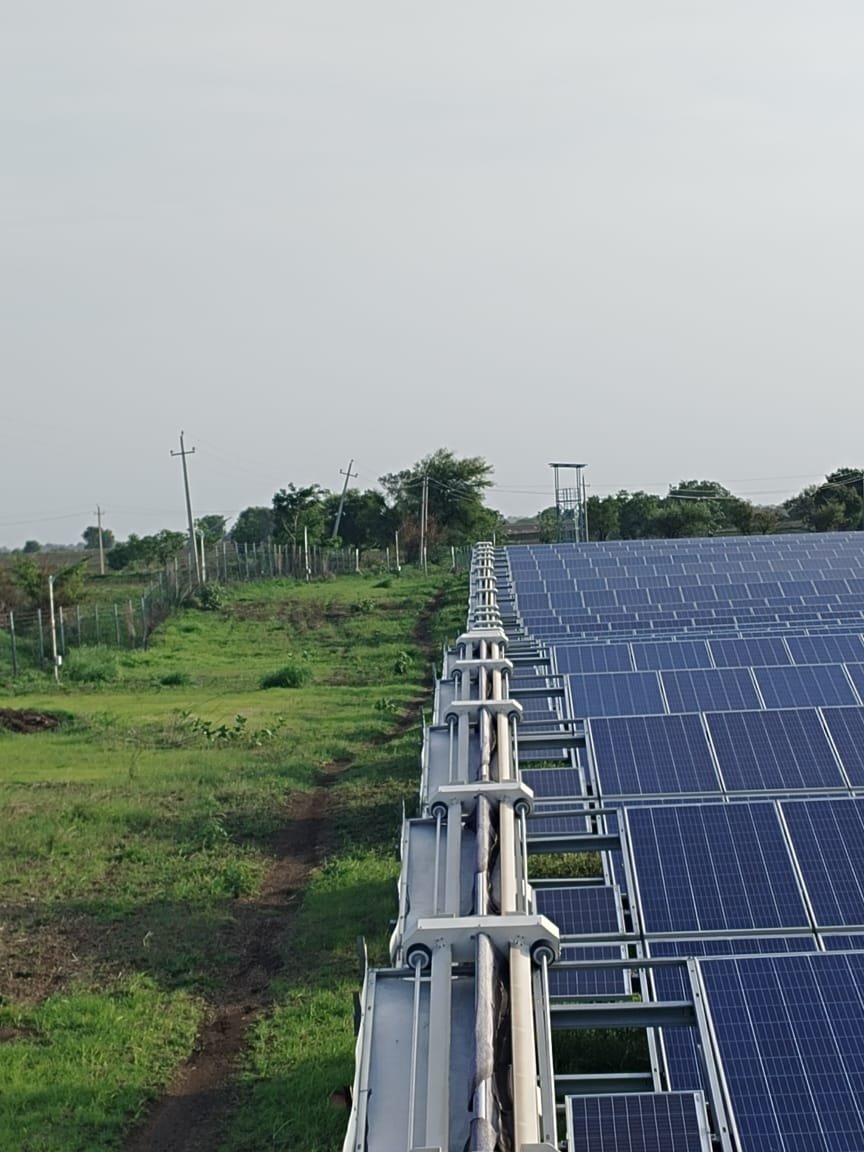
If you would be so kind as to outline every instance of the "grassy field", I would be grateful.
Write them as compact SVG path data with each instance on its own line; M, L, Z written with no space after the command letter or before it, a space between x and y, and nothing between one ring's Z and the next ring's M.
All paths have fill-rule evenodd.
M126 1132L189 1054L207 1021L252 1006L227 1111L215 1148L328 1152L340 1146L345 1117L329 1104L330 1091L351 1079L353 1060L352 993L357 988L356 936L365 934L379 962L395 900L396 854L401 805L417 791L420 707L430 702L430 653L463 624L468 585L449 576L351 577L309 586L276 580L237 588L219 612L184 611L164 625L147 651L84 651L59 689L35 676L0 695L0 706L63 714L60 728L35 735L0 733L0 1152L92 1152L123 1147ZM295 686L263 688L267 680Z

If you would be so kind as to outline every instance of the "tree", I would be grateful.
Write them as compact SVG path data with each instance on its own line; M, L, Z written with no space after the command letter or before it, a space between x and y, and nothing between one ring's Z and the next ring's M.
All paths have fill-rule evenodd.
M205 545L210 546L220 543L225 536L226 517L215 514L210 514L199 518L195 523L199 533L203 533Z
M24 554L33 554L41 551L41 544L35 540L27 540L24 545L23 550Z
M428 484L428 511L427 540L430 545L439 542L449 545L469 544L484 538L491 538L502 522L500 515L484 504L485 491L491 486L492 466L480 457L457 458L451 450L442 448L408 469L382 476L380 482L400 524L400 533L407 542L418 537L424 476Z
M266 542L273 537L274 525L274 516L273 509L269 507L262 507L250 506L243 510L238 516L230 532L231 539L238 545L254 545Z
M316 545L323 542L326 532L326 513L324 501L328 494L318 484L299 488L290 483L287 489L282 489L273 496L273 538L277 543L298 546L304 543L304 533L308 533L309 545Z
M88 526L82 534L85 546L88 550L97 550L99 547L99 530L98 526ZM105 551L111 550L115 543L115 537L113 533L110 529L102 528L102 544Z
M588 530L588 539L593 540L611 540L619 538L621 534L620 511L620 502L618 497L610 495L602 498L593 495L588 497L586 507Z
M12 575L13 583L28 605L33 608L47 608L50 602L49 579L53 574L53 598L56 607L63 607L78 602L83 595L84 581L84 574L87 564L86 559L67 567L53 570L45 564L40 565L31 555L20 554L14 561Z
M150 536L140 537L132 533L126 542L115 546L108 554L107 561L112 570L121 570L130 565L140 565L146 568L157 564L164 565L188 545L188 538L186 533L164 529Z
M828 474L822 484L809 486L796 496L786 501L783 507L794 520L798 520L811 531L831 531L856 529L864 527L864 502L862 498L862 470L843 467Z
M391 542L399 521L396 512L388 506L383 493L374 489L363 490L349 489L346 493L339 529L339 542L351 547L383 549ZM330 493L325 500L325 511L328 533L332 533L341 497L339 493Z

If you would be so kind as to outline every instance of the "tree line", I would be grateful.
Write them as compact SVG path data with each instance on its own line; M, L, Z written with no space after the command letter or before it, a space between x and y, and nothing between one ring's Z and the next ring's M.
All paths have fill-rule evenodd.
M665 496L623 490L605 497L590 496L586 502L589 540L694 537L720 535L751 535L790 532L855 530L864 527L864 472L860 469L840 468L827 475L825 481L809 486L779 505L759 505L737 496L718 482L703 480L685 480L670 488ZM541 512L541 536L554 540L557 527L555 508Z
M482 457L459 457L444 447L405 469L379 477L379 487L332 491L318 485L299 486L292 483L274 493L270 504L243 508L230 530L223 515L202 516L195 524L206 547L228 539L243 548L269 543L292 547L329 545L367 550L391 547L398 532L402 557L409 562L418 558L423 523L430 558L442 547L469 545L479 539L531 538L551 542L559 537L556 509L548 507L533 517L508 522L485 501L492 482L493 467ZM744 535L810 531L821 532L864 528L864 470L842 467L779 505L754 504L712 480L683 480L663 495L623 490L609 496L590 496L586 502L589 540L690 537L733 534ZM118 542L109 528L101 529L107 565L114 570L161 567L188 546L187 533L164 529L151 535L132 535ZM97 550L100 529L90 524L83 532L84 547ZM18 586L33 585L38 566L32 563L21 569ZM31 562L41 545L29 540L23 551Z

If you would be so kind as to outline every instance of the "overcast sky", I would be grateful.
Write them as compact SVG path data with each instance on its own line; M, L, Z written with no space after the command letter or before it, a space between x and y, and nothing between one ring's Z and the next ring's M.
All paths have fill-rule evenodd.
M0 545L76 540L100 503L117 535L184 526L180 464L168 455L185 428L195 512L233 515L291 482L337 487L350 457L362 487L442 446L492 462L497 483L489 502L507 514L529 513L551 502L550 459L584 460L591 493L639 487L660 490L682 478L714 478L760 502L776 502L836 466L864 464L864 227L864 7L859 0L612 0L608 2L472 0L98 0L0 0Z

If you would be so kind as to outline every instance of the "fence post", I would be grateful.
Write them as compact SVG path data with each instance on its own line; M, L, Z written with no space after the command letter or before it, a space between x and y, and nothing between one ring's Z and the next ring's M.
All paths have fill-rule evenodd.
M65 659L66 655L65 626L64 611L61 605L58 610L60 646L60 653Z
M81 616L80 605L76 605L77 642L80 649L82 643L81 634Z
M128 599L127 622L127 628L130 644L130 648L134 648L136 641L136 634L134 622L134 614L132 600Z
M98 603L94 605L95 628L96 642L97 646L101 644L101 633L99 611Z
M9 613L9 623L11 643L11 650L12 672L13 677L17 675L18 670L17 663L17 650L14 618L14 614L11 610Z
M115 637L117 646L119 647L121 643L119 609L118 605L115 601L114 607L115 629Z
M145 599L142 595L140 601L142 637L142 648L146 649L147 645L147 619Z
M37 611L38 630L39 638L39 651L40 663L44 663L44 633L41 607Z

